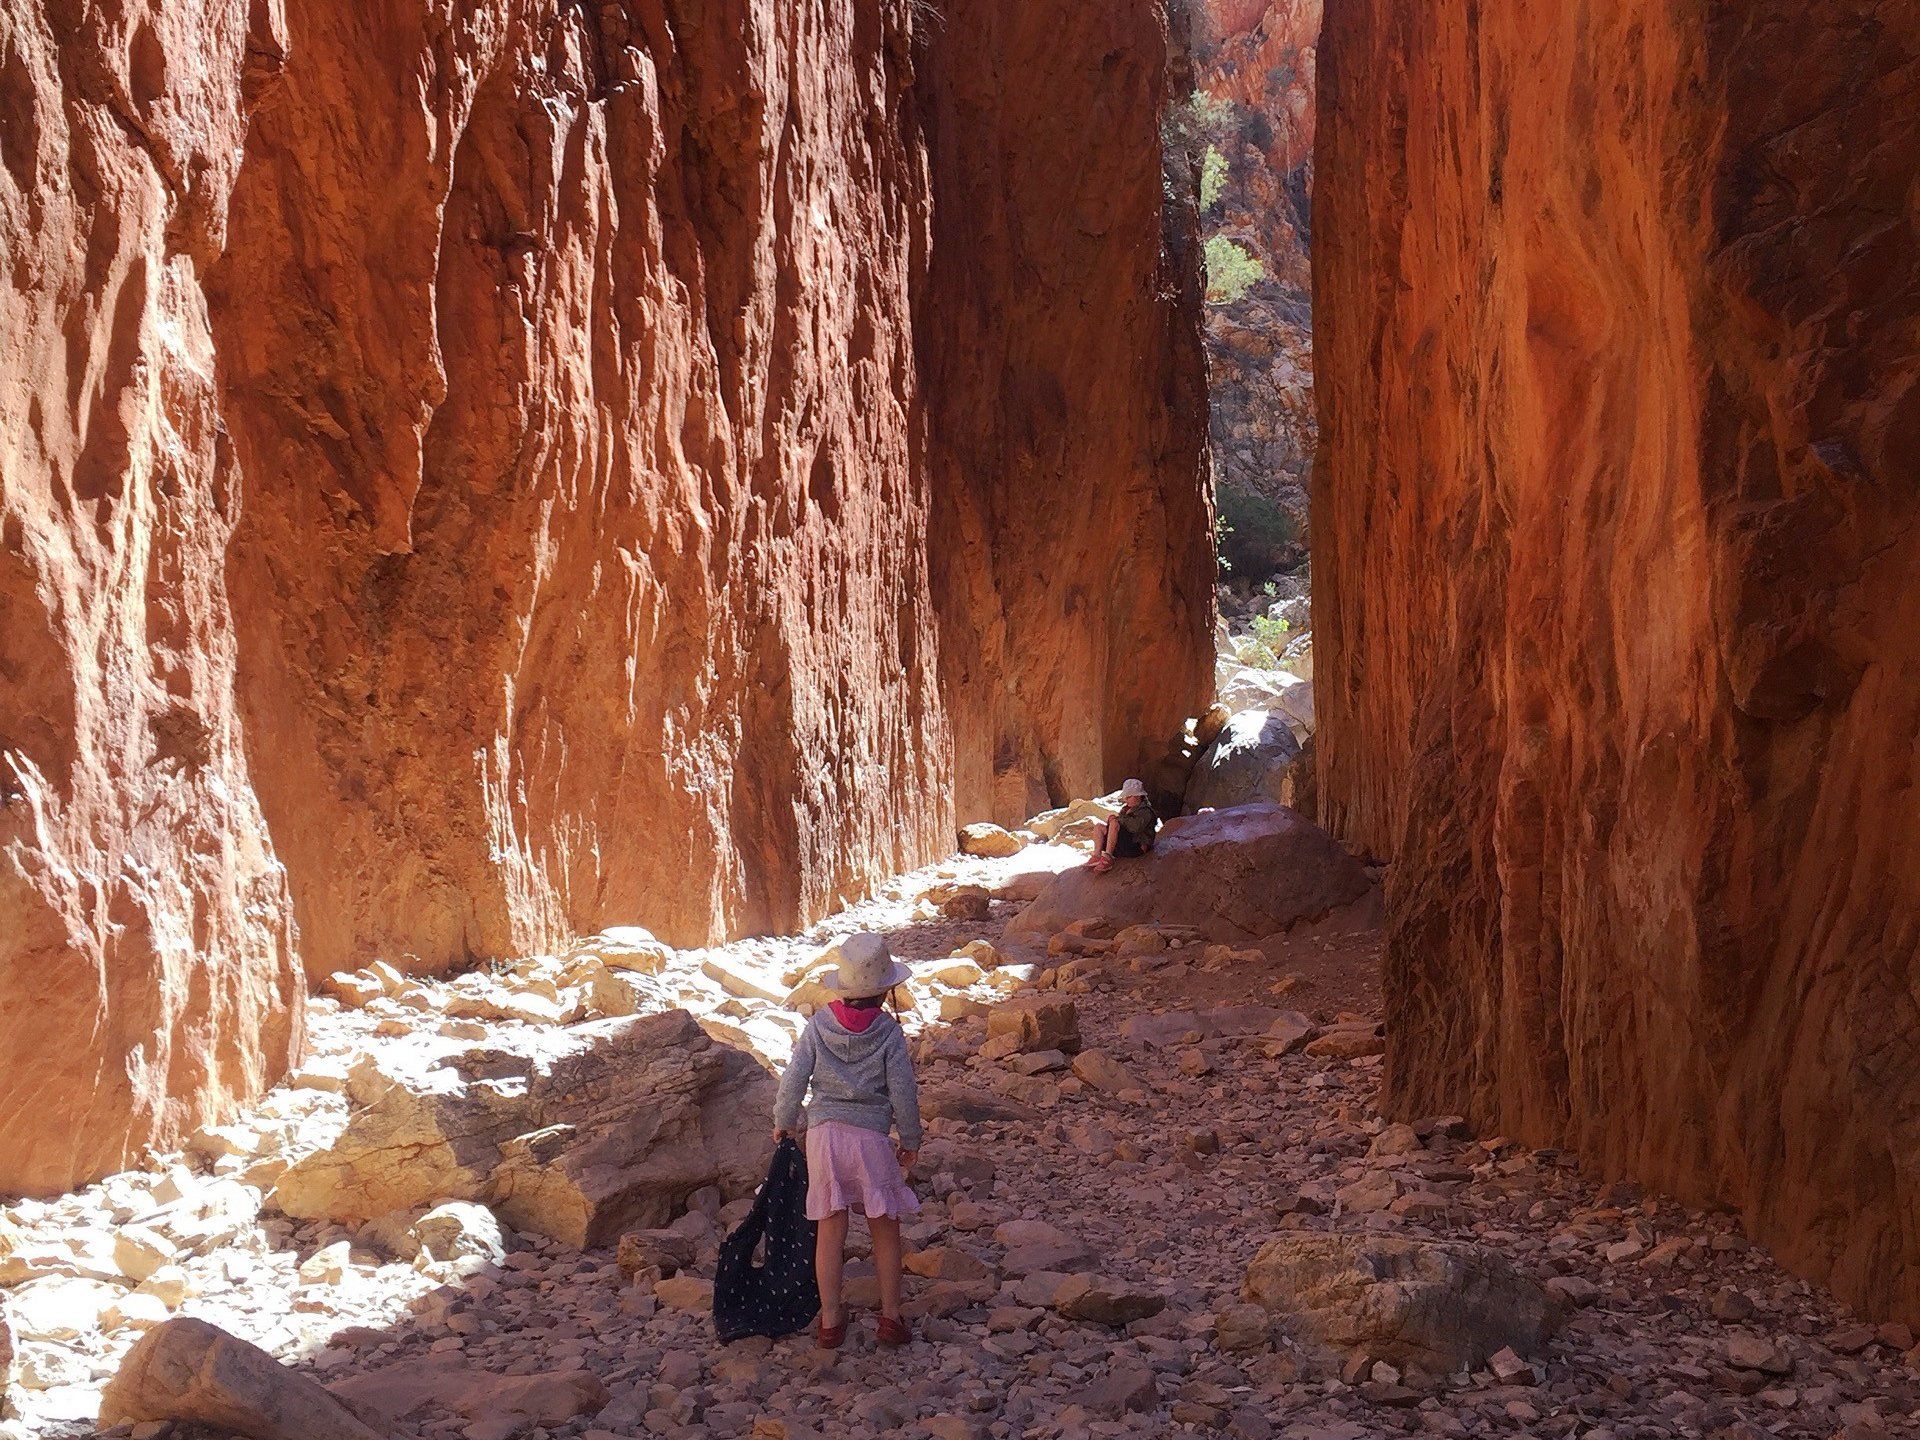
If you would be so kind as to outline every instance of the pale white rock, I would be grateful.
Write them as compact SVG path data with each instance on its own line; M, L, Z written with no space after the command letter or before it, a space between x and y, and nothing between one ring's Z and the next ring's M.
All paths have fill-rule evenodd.
M411 1237L415 1251L439 1262L477 1262L481 1264L497 1264L506 1258L506 1243L499 1221L485 1206L473 1202L449 1201L430 1210L411 1226Z
M648 930L637 926L616 926L576 942L568 952L568 959L590 954L611 968L649 975L661 972L673 963L675 951L652 935Z
M133 1330L144 1331L166 1320L171 1312L171 1307L155 1294L136 1290L120 1297L102 1313L101 1326L105 1331Z
M1004 858L1015 854L1025 847L1025 840L1000 826L985 821L964 826L960 832L960 850L966 855L990 858Z
M128 1224L117 1228L112 1240L114 1261L119 1273L135 1284L139 1284L170 1263L178 1252L172 1240L149 1225Z
M351 1264L351 1242L342 1240L323 1247L299 1265L298 1274L303 1281L312 1284L338 1284L345 1276Z

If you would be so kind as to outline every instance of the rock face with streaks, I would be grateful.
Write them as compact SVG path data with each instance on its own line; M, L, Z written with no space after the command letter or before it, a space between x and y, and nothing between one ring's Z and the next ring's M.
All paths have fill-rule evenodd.
M920 79L934 199L928 300L921 313L920 379L930 399L934 578L941 614L943 672L954 732L955 798L962 815L1011 825L1076 795L1104 793L1163 754L1210 691L1214 567L1206 476L1206 392L1191 176L1162 173L1158 119L1169 98L1192 83L1181 69L1168 80L1166 15L1157 4L1042 6L1026 0L941 0Z
M203 285L228 238L226 216L239 166L253 55L271 47L270 6L249 7L179 3L148 9L27 5L0 17L0 293L0 1192L46 1190L127 1165L145 1137L179 1135L257 1091L299 1053L303 991L285 875L266 833L235 695L240 648L226 563L242 501Z
M1735 1206L1778 1254L1871 1312L1920 1318L1920 1169L1919 850L1910 842L1920 713L1920 351L1920 256L1913 199L1920 176L1920 12L1889 0L1457 10L1366 1L1330 10L1322 44L1316 237L1316 368L1324 448L1314 512L1320 818L1391 860L1387 1096L1404 1114L1457 1111L1507 1135L1569 1144L1604 1169Z
M956 824L1110 788L1206 701L1210 531L1191 210L1163 199L1157 132L1170 46L1159 0L1133 0L1063 22L1006 1L809 7L651 0L616 6L172 0L75 8L46 1L0 21L0 328L0 992L33 998L0 1023L0 1190L53 1190L220 1116L298 1055L304 979L382 958L416 971L547 948L609 924L644 922L673 944L794 925L951 845Z

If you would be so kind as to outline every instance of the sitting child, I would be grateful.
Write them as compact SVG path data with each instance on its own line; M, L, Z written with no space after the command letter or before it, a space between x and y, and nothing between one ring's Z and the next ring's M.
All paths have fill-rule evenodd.
M1105 873L1115 858L1132 858L1144 855L1153 849L1157 832L1158 822L1142 781L1130 777L1122 787L1120 812L1109 820L1090 862L1094 870Z

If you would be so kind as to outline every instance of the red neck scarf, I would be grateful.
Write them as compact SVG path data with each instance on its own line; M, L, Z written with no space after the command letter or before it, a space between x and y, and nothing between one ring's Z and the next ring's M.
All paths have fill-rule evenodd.
M840 1000L830 1001L831 1012L839 1023L850 1032L856 1034L863 1033L883 1012L883 1007L855 1008Z

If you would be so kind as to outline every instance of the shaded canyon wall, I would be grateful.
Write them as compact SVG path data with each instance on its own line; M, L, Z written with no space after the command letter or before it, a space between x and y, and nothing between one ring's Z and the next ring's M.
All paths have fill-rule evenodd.
M987 41L908 1L463 5L170 1L79 10L53 1L0 17L0 326L0 1001L0 1190L58 1189L223 1113L297 1055L304 978L377 955L423 970L542 947L609 923L645 923L676 942L799 924L887 873L950 849L955 823L1019 796L1100 788L1205 701L1209 546L1196 318L1164 241L1156 127L1167 59L1165 16L1148 0L1063 31L980 15ZM968 100L996 65L1025 78L1034 116L1093 173L1077 227L1060 227L1029 136ZM1003 313L995 288L952 283L966 256L1049 275L1028 306ZM1067 421L1083 455L1037 467L1014 443ZM967 223L983 171L996 175L994 223ZM1043 641L1063 602L1080 628L1070 644ZM994 404L990 419L950 403L935 384ZM934 376L931 356L997 345ZM1115 595L1116 553L1142 583Z
M1169 94L1167 15L1155 5L1037 6L1026 0L946 0L929 32L922 84L934 200L930 275L920 317L919 363L930 416L933 557L961 812L1013 825L1040 809L1150 770L1178 738L1196 697L1211 691L1214 562L1206 468L1206 384L1191 174L1162 172L1159 119ZM1187 84L1174 41L1175 91Z
M1871 1312L1920 1319L1920 852L1913 842L1920 727L1920 106L1920 11L1892 0L1433 8L1360 0L1329 8L1321 44L1315 247L1316 373L1324 448L1314 499L1320 805L1339 833L1391 858L1386 1095L1400 1113L1453 1111L1536 1144L1567 1143L1599 1169L1735 1208L1783 1258Z

